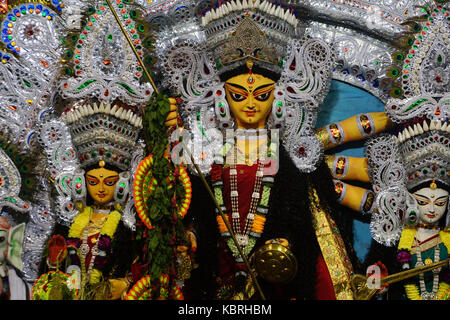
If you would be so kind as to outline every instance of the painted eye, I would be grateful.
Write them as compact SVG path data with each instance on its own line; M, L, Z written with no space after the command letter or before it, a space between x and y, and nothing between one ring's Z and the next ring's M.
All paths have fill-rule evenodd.
M427 205L427 202L421 200L417 200L418 204L422 206Z
M98 184L98 182L94 180L88 180L88 184L92 186L94 186Z
M256 96L255 99L259 101L265 101L269 99L271 95L271 91L267 92L263 94Z
M105 185L110 186L114 186L117 182L117 180L109 180L111 181L107 181L106 180Z
M446 201L438 201L440 202L436 202L435 205L441 207L446 205Z
M6 239L6 237L2 236L0 236L0 243L3 243Z
M242 101L246 99L246 97L240 94L232 92L230 92L230 95L233 100L237 102L238 102Z

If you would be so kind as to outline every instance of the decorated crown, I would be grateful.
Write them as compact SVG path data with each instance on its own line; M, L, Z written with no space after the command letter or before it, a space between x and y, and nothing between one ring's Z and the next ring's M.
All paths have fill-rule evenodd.
M246 1L235 0L219 3L216 9L211 9L204 12L201 20L204 28L207 40L207 47L211 51L219 73L222 74L230 70L236 69L246 64L247 59L253 60L254 66L280 74L283 69L283 60L286 56L287 43L296 35L296 29L298 22L292 10L283 8L279 5L265 1Z
M449 186L450 164L450 150L449 146L450 134L450 128L447 122L443 122L434 120L430 122L424 119L422 123L418 122L407 126L398 135L398 140L400 144L400 152L402 156L407 176L406 185L408 190L428 182L437 181Z
M125 2L118 0L111 4L125 30L120 28L111 9L105 4L101 3L88 9L90 14L86 24L77 38L73 51L69 50L72 58L72 70L67 78L62 80L60 86L61 95L69 106L60 117L69 126L73 144L76 151L81 167L85 168L98 163L102 160L122 170L128 169L131 163L132 155L137 148L139 131L142 127L142 119L140 113L140 107L148 101L153 91L149 83L141 83L140 79L144 76L143 67L130 46L128 39L132 41L135 51L140 56L141 61L145 60L146 45L144 40L145 24L139 24L136 20L137 12L127 7Z
M92 104L86 103L77 103L70 109L62 115L61 119L69 126L73 144L77 152L81 166L86 167L97 164L102 160L122 170L126 170L130 165L133 152L137 149L138 143L138 135L139 131L142 127L142 119L133 109L125 106L112 105L100 102L99 107L96 102Z

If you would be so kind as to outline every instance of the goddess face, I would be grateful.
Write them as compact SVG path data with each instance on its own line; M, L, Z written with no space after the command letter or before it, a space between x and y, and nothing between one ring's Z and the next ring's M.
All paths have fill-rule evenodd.
M449 192L445 190L440 188L432 189L428 187L427 188L423 188L413 193L413 195L417 201L418 205L419 213L419 221L426 224L431 225L437 224L438 221L445 215L447 208L449 197Z
M119 178L119 173L115 171L110 170L100 167L101 168L94 169L87 172L86 175L87 188L89 195L93 198L96 203L101 204L105 204L113 200L114 196L115 187Z
M258 74L240 74L242 75L234 76L225 82L225 89L228 103L231 111L236 119L237 127L240 129L260 129L264 128L267 118L271 111L274 96L273 92L275 87L275 81Z

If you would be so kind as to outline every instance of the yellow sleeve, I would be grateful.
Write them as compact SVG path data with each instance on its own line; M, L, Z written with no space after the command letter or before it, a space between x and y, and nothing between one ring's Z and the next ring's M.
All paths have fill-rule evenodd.
M374 205L375 195L373 191L363 188L351 185L343 182L339 180L335 180L335 190L338 195L338 202L342 205L347 207L354 211L363 213L364 214L372 212Z
M326 155L325 160L327 164L330 169L333 178L341 180L353 180L370 183L370 179L368 174L368 170L367 159L365 158L352 157L340 155Z
M384 112L373 112L371 113L360 114L339 122L333 123L316 130L316 135L321 142L325 150L327 150L347 142L361 140L367 137L384 131L392 126L392 122L386 115Z

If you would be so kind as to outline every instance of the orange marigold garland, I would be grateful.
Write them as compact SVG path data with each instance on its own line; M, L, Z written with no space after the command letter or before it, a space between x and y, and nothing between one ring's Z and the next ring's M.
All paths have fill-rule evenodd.
M153 228L148 214L149 208L148 209L147 201L151 194L155 189L157 185L157 181L152 174L153 156L151 155L143 159L138 166L134 178L133 191L135 206L138 215L146 227L150 229ZM179 171L178 179L185 191L185 196L177 207L179 216L184 217L188 211L192 196L192 186L187 172L184 167L180 166ZM174 176L172 174L166 179L170 182L174 180ZM170 156L167 155L165 157L168 161ZM168 188L172 188L170 184Z

